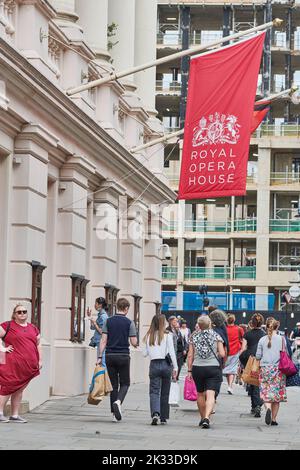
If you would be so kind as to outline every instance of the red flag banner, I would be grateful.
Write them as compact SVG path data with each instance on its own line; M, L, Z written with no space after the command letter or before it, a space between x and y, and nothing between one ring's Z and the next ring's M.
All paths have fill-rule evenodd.
M259 126L270 110L270 105L271 101L269 100L265 100L267 101L256 102L255 105L252 119L251 130L251 134L255 132L255 131Z
M181 170L178 199L200 199L211 197L237 196L246 194L246 184L247 166L255 97L265 33L261 33L255 37L210 53L204 54L191 60L188 96Z

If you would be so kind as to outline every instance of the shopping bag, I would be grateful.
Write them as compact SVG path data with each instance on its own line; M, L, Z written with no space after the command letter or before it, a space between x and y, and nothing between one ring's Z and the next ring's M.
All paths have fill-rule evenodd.
M93 376L89 391L88 399L87 400L89 404L94 405L98 405L103 399L107 395L112 391L112 387L110 381L106 368L100 366L96 366Z
M169 396L169 404L172 405L178 405L179 403L179 399L180 391L178 382L173 382L172 380L171 384Z
M193 379L188 377L185 378L184 389L184 399L190 401L197 401L197 391L196 386Z
M260 365L260 361L255 358L254 356L250 356L248 360L245 368L242 375L242 380L246 383L250 385L259 386L259 379Z

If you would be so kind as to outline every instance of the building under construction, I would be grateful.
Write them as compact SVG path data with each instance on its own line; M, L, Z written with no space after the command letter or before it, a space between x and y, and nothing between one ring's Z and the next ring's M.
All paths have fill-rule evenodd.
M211 300L229 309L246 309L279 310L283 305L284 294L298 278L300 263L300 106L292 103L290 97L272 102L271 110L263 123L252 137L249 158L246 196L180 202L166 222L164 237L171 249L172 258L164 263L163 269L164 309L187 309L200 308L196 299L199 285L207 285ZM300 84L300 1L190 1L165 1L159 1L158 13L157 56L162 57L201 44L209 43L219 38L280 18L284 20L282 27L267 31L257 90L257 100L289 88L294 84ZM167 132L174 132L184 126L189 67L189 57L157 67L156 106ZM182 142L173 139L166 146L165 172L173 189L178 188ZM297 299L285 311L290 315L298 308Z

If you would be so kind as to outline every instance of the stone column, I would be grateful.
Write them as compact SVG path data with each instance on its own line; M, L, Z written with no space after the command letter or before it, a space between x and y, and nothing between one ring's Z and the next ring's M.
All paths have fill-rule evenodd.
M29 0L25 2L18 2L17 24L18 24L16 39L16 45L17 47L32 65L33 65L44 75L49 79L53 79L53 71L48 64L48 43L49 23L55 16L55 12L51 6L48 3L37 0Z
M21 301L26 304L29 314L29 321L31 321L32 297L32 262L35 261L46 267L47 196L48 190L47 186L48 180L48 148L57 146L57 140L43 128L38 125L31 124L24 127L22 131L15 140L15 155L17 162L13 168L12 181L13 186L10 236L11 236L9 257L10 261L9 270L10 274L9 293L10 307ZM42 288L41 341L43 352L43 373L30 384L24 395L24 399L30 402L31 409L49 398L50 378L50 354L48 314L45 307L45 292Z
M116 71L121 71L134 66L135 42L135 0L122 0L122 3L118 0L109 0L108 19L109 24L115 23L117 26L115 36L111 37L111 42L115 43L112 47L110 51L113 60L113 64ZM135 90L136 86L134 84L134 76L132 75L120 80L123 84L129 87L129 89Z
M156 46L157 16L157 0L136 0L135 13L136 17L135 26L135 65L140 65L152 61L156 59ZM164 128L162 122L156 118L157 112L155 108L156 70L156 66L134 75L134 79L137 86L137 92L141 98L146 110L151 118L146 122L154 134L153 139L157 138L157 135L164 133ZM155 174L160 178L164 180L163 172L164 150L164 145L160 144L149 148L146 152L149 162L151 170Z
M136 18L135 25L135 65L140 65L144 63L152 61L156 59L156 42L157 20L157 0L136 0L135 13ZM156 67L153 67L144 71L134 75L134 80L138 87L137 92L142 99L147 111L155 112L155 95L156 73Z
M78 17L75 13L75 0L49 0L49 2L56 10L60 18L64 18L67 20L73 20L77 21Z
M83 27L85 40L96 55L97 58L100 62L109 60L110 56L109 52L107 50L108 39L107 35L108 29L107 30L108 22L108 0L85 0L75 0L75 4L76 12L79 16L79 24Z
M86 345L70 342L71 334L72 274L80 275L86 277L86 238L88 181L87 174L90 169L86 160L79 157L73 156L64 165L60 171L60 184L61 188L58 201L57 242L56 285L56 308L54 321L56 326L55 335L55 374L53 386L53 393L57 395L75 395L87 392L85 387L89 379L88 358L89 352Z
M124 188L112 181L107 180L100 189L100 191L95 193L94 204L92 252L91 279L90 296L91 294L90 302L92 305L95 298L101 296L105 296L104 284L110 284L119 288L119 265L120 261L119 254L119 225L118 221L119 213L120 198L125 194Z
M131 305L128 317L133 320L134 308L134 300L133 295L137 294L143 298L144 292L144 279L145 261L144 257L145 251L145 232L148 220L148 208L143 202L136 202L131 205L129 203L127 214L123 214L123 229L120 258L121 262L120 268L120 281L119 285L121 289L120 296L128 298ZM132 350L131 355L132 365L131 372L133 382L145 381L147 372L146 373L145 361L140 350ZM140 332L140 342L144 331L143 324L149 320L144 319L144 297L140 304ZM150 293L149 293L145 300L149 301Z
M13 138L9 136L4 132L0 131L1 146L0 147L0 241L0 255L2 270L0 288L0 322L6 321L9 311L8 302L9 298L8 293L9 269L9 261L10 231L11 205L12 203L12 192L13 156L14 142Z
M270 188L269 190L270 182L271 160L271 148L260 146L258 148L258 169L257 192L257 237L256 258L257 262L256 267L256 274L257 284L264 287L269 271L269 222L270 200Z

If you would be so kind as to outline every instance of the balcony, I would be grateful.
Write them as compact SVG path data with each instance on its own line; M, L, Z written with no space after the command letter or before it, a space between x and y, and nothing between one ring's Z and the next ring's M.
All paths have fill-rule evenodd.
M184 271L184 276L185 280L203 280L201 279L210 280L219 280L217 279L229 280L231 275L230 267L186 267ZM256 279L256 266L235 266L233 270L233 280L246 279Z
M235 280L242 279L256 279L256 266L235 266L234 269L234 278Z
M295 184L299 184L300 182L300 173L298 172L271 172L270 184L273 186L276 185Z
M230 232L231 228L231 226L230 221L218 222L211 222L203 220L199 220L195 221L194 220L190 220L185 222L185 230L187 231L198 232L222 232L222 233L226 232Z
M180 127L174 126L170 127L166 126L164 128L166 134L174 133L180 130Z
M172 280L176 280L177 278L177 272L178 268L176 267L171 267L163 266L162 269L162 279Z
M300 134L300 125L293 123L289 123L280 125L270 124L262 124L252 135L255 139L255 137L259 138L264 137L295 137L299 138Z
M300 271L300 263L299 261L299 265L270 265L269 268L270 271L288 271L286 272L295 271Z
M230 268L226 267L210 267L212 268L204 267L186 267L184 271L184 276L185 280L200 279L229 279L230 277Z
M238 219L234 221L234 232L256 232L257 226L257 220L254 218L250 218L252 219Z
M215 233L228 233L232 232L232 226L230 218L226 221L211 222L206 220L189 220L185 221L185 232L208 233L210 232ZM234 232L256 232L257 223L256 219L236 219L233 224ZM172 221L164 225L164 231L176 232L178 229L178 221Z
M270 222L270 232L300 232L300 219L271 219Z
M181 83L179 82L173 81L175 82L170 82L162 80L157 80L156 83L156 94L173 95L177 95L179 96L181 92Z
M173 32L167 32L163 33L161 32L157 34L157 45L159 46L174 47L180 47L182 43L182 38L180 33L175 31Z

